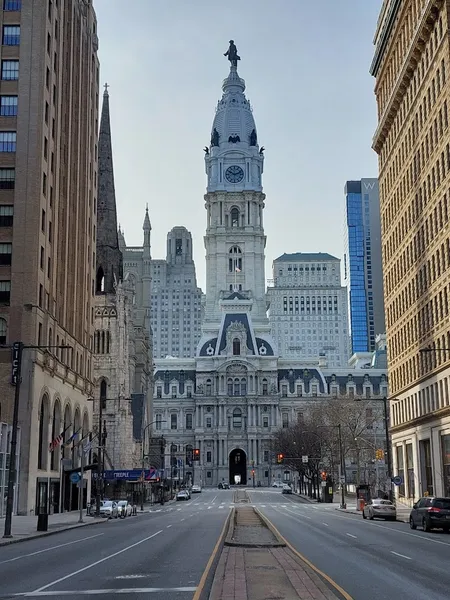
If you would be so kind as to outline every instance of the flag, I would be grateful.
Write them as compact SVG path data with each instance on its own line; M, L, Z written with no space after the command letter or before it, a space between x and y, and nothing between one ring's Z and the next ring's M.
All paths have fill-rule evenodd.
M237 272L241 272L241 268L240 270L236 265L235 270Z
M84 443L83 450L84 454L88 454L91 451L92 447L92 442L88 440L85 444Z
M70 425L64 429L57 437L55 437L49 445L49 452L53 451L60 446L64 439L65 433L70 427L72 425Z
M63 444L67 447L71 445L70 444L76 441L80 432L81 428L80 427L77 431L72 434L72 436Z

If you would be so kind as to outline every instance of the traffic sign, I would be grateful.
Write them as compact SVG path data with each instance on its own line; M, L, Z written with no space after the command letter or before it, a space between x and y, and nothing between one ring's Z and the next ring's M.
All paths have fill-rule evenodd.
M80 480L81 478L79 473L78 472L74 472L70 474L70 480L73 484L77 484Z
M302 462L303 464L307 464L309 459L308 456L309 455L303 455L302 458Z
M403 477L398 475L392 478L392 483L393 481L394 485L398 486L402 485L403 481Z

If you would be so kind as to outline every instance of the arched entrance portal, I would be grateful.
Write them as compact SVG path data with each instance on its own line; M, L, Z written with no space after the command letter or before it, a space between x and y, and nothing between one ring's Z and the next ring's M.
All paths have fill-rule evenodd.
M246 485L247 481L247 460L246 453L241 449L235 449L230 453L229 460L229 482L231 485L238 484L242 485Z

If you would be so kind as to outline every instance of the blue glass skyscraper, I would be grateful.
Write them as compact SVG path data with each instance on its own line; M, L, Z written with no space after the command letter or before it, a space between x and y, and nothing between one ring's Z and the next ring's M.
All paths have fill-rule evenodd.
M375 350L375 336L385 331L381 244L381 232L378 179L363 179L358 181L347 181L345 186L346 208L346 239L344 259L344 275L348 290L351 334L351 352L370 352Z

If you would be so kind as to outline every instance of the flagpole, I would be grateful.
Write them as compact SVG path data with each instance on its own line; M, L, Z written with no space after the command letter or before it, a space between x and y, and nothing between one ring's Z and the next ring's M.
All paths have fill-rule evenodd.
M237 291L237 259L235 259L234 272L234 291Z
M79 447L79 454L81 454L81 464L80 473L81 477L78 483L79 487L79 518L78 523L83 523L83 502L84 480L84 451L82 442L80 442Z
M59 511L60 515L63 511L63 507L62 505L63 499L63 476L62 478L63 472L63 447L61 447L60 462L60 479L59 500Z

